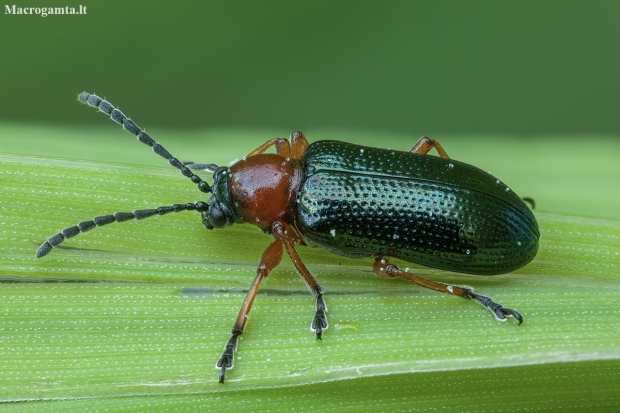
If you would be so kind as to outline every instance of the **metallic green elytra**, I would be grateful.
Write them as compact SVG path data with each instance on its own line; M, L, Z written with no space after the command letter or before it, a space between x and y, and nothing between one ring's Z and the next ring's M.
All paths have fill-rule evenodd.
M426 266L458 272L485 275L506 273L524 266L534 258L538 250L539 230L535 217L521 198L495 177L475 167L456 160L405 152L361 146L337 141L320 141L310 145L303 156L303 179L297 198L297 226L307 244L321 247L343 256L360 257L382 255L394 257Z

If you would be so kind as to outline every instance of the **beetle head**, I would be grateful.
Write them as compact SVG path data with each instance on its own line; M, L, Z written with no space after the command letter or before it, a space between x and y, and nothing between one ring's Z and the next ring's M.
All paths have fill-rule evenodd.
M213 178L212 193L207 200L208 209L202 213L202 222L209 231L215 228L222 228L231 225L235 222L234 210L233 206L229 181L230 171L229 167L219 167L214 171Z

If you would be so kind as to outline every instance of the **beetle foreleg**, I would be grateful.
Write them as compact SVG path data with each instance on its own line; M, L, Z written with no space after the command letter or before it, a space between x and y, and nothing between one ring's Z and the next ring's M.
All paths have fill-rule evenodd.
M315 315L311 324L311 330L316 333L317 339L321 339L323 330L328 329L328 324L326 316L327 307L322 296L323 289L309 271L299 256L295 249L295 245L298 245L302 241L299 237L288 224L279 221L272 225L272 230L277 239L280 239L298 272L306 283L310 291L316 298L316 310Z
M422 137L414 146L409 152L425 155L434 147L442 158L449 159L449 157L443 148L438 142L427 137Z
M283 251L282 244L279 240L274 240L263 253L257 271L257 275L244 300L232 330L232 335L226 345L222 356L216 364L215 368L220 370L219 379L219 383L224 383L227 369L232 369L234 365L234 352L237 346L238 337L243 334L249 313L262 281L281 261Z
M467 299L472 299L491 311L498 321L506 321L506 316L513 316L521 325L523 318L517 311L505 308L488 297L474 293L472 289L458 286L441 283L426 279L402 270L395 265L388 262L383 256L378 256L372 268L376 274L384 278L389 278L400 277L419 285L436 291L454 295Z

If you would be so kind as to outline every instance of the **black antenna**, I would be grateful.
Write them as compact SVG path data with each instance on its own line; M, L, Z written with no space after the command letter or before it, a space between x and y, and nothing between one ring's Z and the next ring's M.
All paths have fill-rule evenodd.
M175 204L171 206L161 206L155 209L137 210L133 212L120 212L110 215L100 216L88 221L84 221L74 226L66 228L51 237L41 245L37 251L37 258L40 258L48 254L53 248L67 239L75 236L82 232L86 232L98 226L102 226L114 222L122 222L134 219L140 220L146 218L156 215L164 215L171 212L178 212L188 210L204 211L208 210L208 206L206 202L199 201L195 203L179 204Z
M191 179L194 183L198 185L199 190L205 193L212 193L212 187L192 172L192 171L176 158L169 153L163 146L153 140L145 131L140 129L131 119L127 117L119 110L115 108L112 104L96 95L84 92L78 95L78 100L82 103L86 104L92 107L97 108L102 112L110 116L112 120L122 125L125 130L135 135L140 142L152 147L153 151L164 158L168 160L171 165L179 169L183 175Z
M133 212L118 212L114 214L100 216L88 221L84 221L76 225L64 229L58 233L48 238L37 250L37 259L45 256L55 247L67 239L97 227L109 224L113 222L122 222L134 219L140 220L156 215L164 215L171 212L190 211L204 212L209 209L207 202L200 201L195 203L177 204L169 206L163 206L153 209L137 210ZM212 187L196 175L186 166L173 156L162 146L151 138L146 132L142 130L130 119L108 102L95 95L84 92L78 95L79 101L93 107L97 108L102 112L108 114L112 120L122 125L124 129L135 135L139 141L152 147L153 151L169 161L171 165L179 169L183 174L194 182L202 192L208 193L212 192ZM218 166L211 164L197 164L203 170L209 171Z

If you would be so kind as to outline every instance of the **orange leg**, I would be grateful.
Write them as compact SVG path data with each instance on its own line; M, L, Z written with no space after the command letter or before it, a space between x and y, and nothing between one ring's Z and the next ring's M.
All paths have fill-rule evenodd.
M247 155L251 156L263 153L271 147L275 145L276 149L276 153L284 157L290 157L291 149L290 143L288 140L281 138L274 138L269 140Z
M309 145L307 140L304 135L301 131L296 131L291 133L290 139L292 154L291 154L293 159L301 159L304 153Z
M328 325L326 315L327 308L323 296L323 290L315 278L311 274L295 250L295 245L297 245L302 241L299 237L289 225L283 222L277 222L272 225L272 229L276 238L281 240L283 245L290 257L299 274L305 281L310 291L316 299L316 310L315 315L311 324L311 330L316 333L317 339L321 339L323 330L327 329Z
M245 298L233 327L231 336L226 345L222 356L216 364L216 369L220 369L219 382L223 383L225 379L227 369L232 369L234 365L234 352L237 346L238 337L243 333L249 313L262 281L281 261L283 250L281 241L275 239L263 253L257 271L257 275Z
M522 316L516 311L505 308L488 297L474 293L472 289L453 285L445 284L423 278L402 270L395 265L389 263L383 256L378 256L372 268L376 274L384 278L389 278L400 277L419 285L436 291L454 295L467 299L472 299L491 311L498 321L506 321L506 316L512 316L521 324L523 320Z
M422 137L414 146L410 151L410 152L419 154L424 155L428 154L432 148L435 148L440 156L441 157L446 159L450 159L446 152L438 142L427 137Z
M289 140L280 138L274 138L269 140L246 156L251 156L263 153L273 146L275 146L277 154L285 158L297 159L301 159L309 145L303 133L299 131L291 133ZM192 170L199 170L213 173L218 167L217 165L213 164L197 163L192 161L185 161L184 165Z
M316 298L316 312L310 328L316 333L317 339L321 339L322 331L328 328L325 312L328 310L322 297L323 290L300 259L294 247L302 241L294 230L287 224L282 222L275 222L272 226L272 231L276 238L263 253L257 271L257 275L245 298L232 329L232 335L226 344L224 352L215 367L220 370L219 379L220 383L224 382L227 370L234 367L234 352L237 346L239 336L243 334L249 313L262 281L280 263L283 253L283 247L285 248L297 270L304 280L311 292Z
M285 158L300 159L308 146L308 142L301 131L292 132L289 140L278 138L271 139L250 153L248 156L250 156L264 153L266 150L275 145L277 154Z

